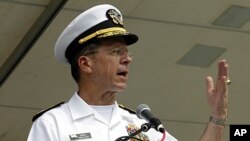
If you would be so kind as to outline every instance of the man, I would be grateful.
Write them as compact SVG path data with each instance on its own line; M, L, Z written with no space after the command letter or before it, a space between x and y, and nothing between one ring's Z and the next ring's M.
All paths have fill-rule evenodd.
M39 114L34 118L34 122L27 141L65 141L76 140L109 141L115 141L117 138L130 135L139 129L146 121L138 118L133 112L123 107L119 107L116 101L116 93L123 91L126 87L126 83L128 78L129 64L133 62L127 46L137 42L138 38L137 35L127 32L123 24L122 16L119 10L113 6L105 4L96 6L84 12L74 19L64 30L56 42L55 51L55 55L57 60L62 63L70 63L72 75L78 86L78 90L67 103L61 104L54 107ZM206 79L207 85L207 92L208 102L212 110L211 116L204 133L201 138L201 141L218 141L222 139L225 121L227 116L227 70L228 66L225 60L220 60L218 67L218 78L215 86L212 79L209 75ZM154 129L150 129L149 131L138 134L133 140L139 139L145 141L157 141L161 140L170 141L175 141L177 140L166 131L164 133L165 137Z

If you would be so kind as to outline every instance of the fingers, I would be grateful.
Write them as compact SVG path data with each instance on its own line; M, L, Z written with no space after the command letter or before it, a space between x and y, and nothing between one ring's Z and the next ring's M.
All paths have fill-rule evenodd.
M228 91L228 86L226 81L228 78L228 65L226 62L226 60L220 60L218 63L218 72L216 82L214 82L211 76L208 76L206 77L207 89L208 102L212 110L212 115L219 118L224 119L227 115Z
M214 85L213 78L211 76L207 76L206 78L207 90L207 94L211 94L214 90Z
M226 60L222 59L224 60L220 60L218 63L218 72L217 79L219 80L223 79L224 75L228 80L228 63L227 65Z
M218 82L217 86L217 90L223 94L225 94L225 93L227 90L228 85L227 84L227 78L228 77L224 76L219 80L218 80L217 84Z

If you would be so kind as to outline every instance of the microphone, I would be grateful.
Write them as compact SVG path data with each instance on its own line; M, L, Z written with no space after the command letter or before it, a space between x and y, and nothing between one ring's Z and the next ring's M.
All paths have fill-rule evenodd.
M158 118L155 118L151 112L149 107L145 104L140 104L137 108L136 110L136 114L138 118L143 119L144 119L149 122L152 126L153 127L158 131L162 133L166 132L165 131L165 130L161 122Z

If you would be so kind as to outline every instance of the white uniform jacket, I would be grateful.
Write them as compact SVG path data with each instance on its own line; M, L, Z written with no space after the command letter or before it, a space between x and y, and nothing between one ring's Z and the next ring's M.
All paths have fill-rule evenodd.
M115 141L119 137L123 136L127 136L140 128L141 124L145 123L145 121L137 118L136 114L132 114L125 110L120 108L116 102L112 115L111 122L109 123L105 120L91 107L75 93L72 97L67 103L63 104L59 107L50 110L45 113L34 122L31 129L28 137L28 141ZM144 132L137 136L145 141L158 141L162 138L162 134L158 132L154 129L150 129L148 132ZM172 136L166 132L166 137L165 141L178 141Z

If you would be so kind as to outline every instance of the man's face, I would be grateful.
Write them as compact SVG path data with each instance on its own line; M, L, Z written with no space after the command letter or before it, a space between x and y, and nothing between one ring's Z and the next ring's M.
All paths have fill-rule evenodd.
M92 73L92 79L97 86L98 88L102 88L106 90L107 91L111 91L118 92L124 90L126 87L126 83L128 78L129 66L129 65L132 61L132 59L128 51L128 49L126 45L123 40L106 40L101 42L100 48L98 48L97 52L93 58Z

